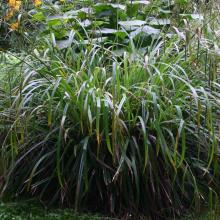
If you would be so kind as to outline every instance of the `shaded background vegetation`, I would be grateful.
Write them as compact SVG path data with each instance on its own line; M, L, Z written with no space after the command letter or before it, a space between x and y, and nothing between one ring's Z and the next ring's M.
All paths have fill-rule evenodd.
M1 21L1 37L8 50L1 53L0 111L1 139L1 157L0 170L2 195L33 196L41 200L45 205L52 204L68 207L72 207L76 210L87 210L122 216L143 214L154 219L181 215L188 210L200 211L205 208L217 210L219 201L220 184L219 173L220 158L219 141L219 56L218 23L219 19L217 6L214 1L205 2L179 1L160 1L104 2L84 1L68 2L68 1L33 3L27 1L19 2L17 6L3 5L8 8L6 15L12 10L14 15Z

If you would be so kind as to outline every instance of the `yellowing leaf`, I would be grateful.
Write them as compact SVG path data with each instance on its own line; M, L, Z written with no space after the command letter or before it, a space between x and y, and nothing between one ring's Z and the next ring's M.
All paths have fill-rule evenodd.
M21 6L22 1L20 0L8 0L8 4L10 7L10 8L5 17L4 18L5 20L9 20L14 14L17 10L18 12Z
M15 11L19 11L21 5L21 1L16 1L16 4L14 8Z
M9 0L8 3L10 7L15 7L16 3L16 0Z
M19 26L19 22L14 22L16 23L12 23L10 26L10 29L13 30L17 30Z
M8 20L13 16L14 12L13 10L9 10L4 18L6 21Z
M33 0L34 2L34 4L36 7L41 5L42 4L41 0Z
M22 1L20 0L9 0L8 3L10 7L16 11L18 11L20 8Z

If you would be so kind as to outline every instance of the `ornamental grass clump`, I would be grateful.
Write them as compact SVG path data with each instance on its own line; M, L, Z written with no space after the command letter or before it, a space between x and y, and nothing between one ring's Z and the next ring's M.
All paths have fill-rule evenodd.
M9 191L27 195L34 195L46 202L74 206L75 210L90 210L113 214L134 213L140 213L150 216L158 216L162 218L177 215L193 207L198 211L202 205L210 205L213 209L219 198L220 187L219 170L219 121L218 110L220 106L219 93L220 86L217 81L212 83L212 90L207 83L200 79L202 72L194 72L191 66L191 60L185 59L185 51L177 48L183 42L175 37L166 41L166 48L162 42L152 47L144 57L133 48L133 54L125 52L122 57L116 57L112 51L96 44L85 45L79 42L75 50L71 47L63 51L50 46L44 51L37 50L21 59L24 61L19 66L20 79L10 87L11 95L10 116L13 120L4 141L3 152L11 152L10 165L3 191ZM8 112L3 110L2 121L6 120Z
M0 180L1 196L10 195L18 197L37 197L45 206L53 204L72 207L77 211L91 211L119 217L131 216L135 219L142 215L155 219L170 219L182 214L189 210L199 212L207 208L216 211L219 206L220 182L219 173L220 159L219 112L220 102L218 28L216 20L217 16L214 7L212 17L207 20L207 14L212 6L211 1L203 6L195 4L189 5L187 1L177 2L156 1L152 2L140 1L130 2L93 4L89 1L72 3L68 1L55 4L46 2L25 14L18 26L18 31L13 31L10 36L10 50L1 53L0 74L0 138L1 142L0 153ZM20 39L21 44L17 43L14 47L13 39Z

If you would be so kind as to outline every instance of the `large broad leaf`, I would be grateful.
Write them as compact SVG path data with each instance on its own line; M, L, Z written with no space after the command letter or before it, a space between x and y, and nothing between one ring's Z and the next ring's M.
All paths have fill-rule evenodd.
M127 30L132 30L130 31L135 30L137 29L137 28L142 26L146 24L146 21L140 20L129 20L131 21L127 20L129 21L121 21L117 23Z
M56 46L60 49L64 49L70 47L71 46L71 42L70 44L69 39L65 39L67 40L60 40L56 42Z
M61 25L62 25L65 20L63 16L64 15L58 14L54 15L51 15L47 17L46 22L47 20L47 25L50 27Z
M84 44L94 44L106 42L105 41L109 38L105 37L100 37L98 38L94 38L87 40L85 40L81 43Z
M176 0L175 3L180 5L182 6L186 5L185 6L188 4L188 0Z
M136 4L149 5L150 3L151 2L147 1L141 0L143 1L133 1L132 4Z
M78 10L70 10L64 13L64 17L68 18L72 18L76 17L83 18L85 17L89 14L93 14L93 9L88 7L89 8L84 7L86 8L82 8Z
M126 7L125 5L117 4L103 3L99 3L94 6L93 5L94 12L95 10L96 17L101 18L99 17L103 17L114 16L112 15L116 16L116 12L117 13L125 11Z
M57 27L59 28L52 28L51 31L55 35L56 39L62 39L68 36L68 31L61 27Z
M107 34L113 34L119 31L116 29L107 28L103 28L101 29L96 31L96 33Z
M38 12L34 14L33 13L32 19L35 21L43 21L47 18L45 16L42 12Z
M64 18L62 14L56 14L54 15L50 15L47 17L47 21L53 20L57 20L64 19Z
M160 8L159 10L160 16L163 15L171 15L172 13L172 11L168 9L164 10L166 9Z
M129 54L129 58L130 60L134 60L138 57L143 57L146 52L146 48L136 48L134 52L130 53ZM112 51L114 55L118 57L122 57L126 51L125 48L122 48Z
M85 20L81 22L80 23L81 26L83 27L87 27L91 25L92 23L92 21L88 19Z
M110 8L109 7L118 9L123 10L127 9L126 8L126 6L125 5L114 3L116 4L110 3L97 3L95 6L95 10L97 11L101 11L106 8Z
M148 23L149 25L156 26L161 26L170 25L171 22L170 19L160 19L155 18L151 19Z
M56 41L56 46L60 49L62 49L70 47L74 39L75 34L76 33L72 30L68 33L69 37L68 39Z
M191 14L192 19L197 20L204 20L204 19L203 15L199 14Z
M99 35L114 35L122 39L124 39L127 35L127 33L121 30L114 29L108 28L101 28L103 29L96 30L95 33Z
M146 25L142 27L141 27L130 33L130 37L133 38L140 34L144 34L146 36L154 35L158 35L160 34L160 30L158 29L156 29L150 26Z
M127 3L127 8L126 12L129 17L136 17L138 13L139 5L137 4L133 4L129 3L128 5Z
M204 19L203 15L199 14L180 14L181 17L185 17L192 20L192 19L195 20L201 20L199 21L203 20L204 20Z
M78 13L78 11L76 10L69 10L71 11L66 11L68 12L64 13L63 17L68 18L72 18L77 17Z

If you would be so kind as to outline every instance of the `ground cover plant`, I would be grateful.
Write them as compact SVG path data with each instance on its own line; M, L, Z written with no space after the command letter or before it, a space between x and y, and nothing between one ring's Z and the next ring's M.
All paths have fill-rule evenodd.
M5 18L2 23L1 38L7 41L7 50L1 53L0 111L1 139L0 185L2 196L13 195L17 197L26 196L35 196L46 206L53 204L68 207L73 207L75 211L92 211L119 217L133 216L137 219L139 215L154 219L164 219L182 215L189 210L199 212L207 208L215 211L216 219L218 214L220 185L219 170L220 161L219 138L219 110L220 104L218 28L219 17L216 2L160 1L122 1L118 2L70 1L48 1L29 4L25 1L15 6L9 6L9 13L13 8L13 19L21 19L16 21Z
M0 206L0 216L1 220L30 220L28 219L37 220L120 220L116 218L114 218L103 217L93 215L85 214L83 215L74 213L72 210L68 209L53 209L47 210L42 208L36 201L31 200L24 202L20 201L14 202L1 203ZM190 215L185 216L187 217L181 218L181 220L212 220L213 218L211 213L207 213L200 216ZM140 219L144 220L147 218L141 218Z
M6 204L2 203L0 205L0 219L3 220L12 220L10 219L17 220L26 220L30 219L35 220L103 220L101 219L111 220L107 218L102 218L97 216L85 215L78 215L74 213L70 210L65 209L61 210L57 209L48 211L39 206L39 204L34 201L26 201L25 203L20 201L20 202L13 203L11 202Z

